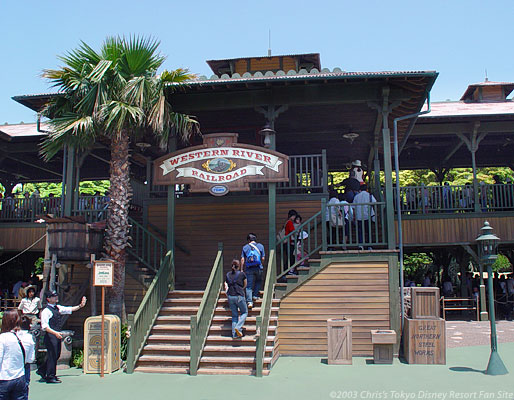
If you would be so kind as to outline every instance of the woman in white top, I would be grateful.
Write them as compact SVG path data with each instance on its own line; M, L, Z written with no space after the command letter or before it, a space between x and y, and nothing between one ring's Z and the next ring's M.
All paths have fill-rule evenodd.
M25 331L20 331L21 319L17 310L10 310L4 313L2 320L2 327L0 337L0 399L13 400L23 400L28 398L28 387L25 375L25 364L33 362L35 358L34 343L32 335Z
M36 292L34 286L30 286L25 289L26 297L22 299L18 307L18 311L19 309L25 317L26 315L31 321L31 325L37 324L37 318L42 307L40 298L34 295Z

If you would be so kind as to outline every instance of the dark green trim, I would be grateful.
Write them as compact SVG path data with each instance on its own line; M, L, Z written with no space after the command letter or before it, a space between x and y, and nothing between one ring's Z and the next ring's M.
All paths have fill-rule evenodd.
M11 221L7 222L0 222L0 229L5 228L15 228L36 227L42 227L46 228L46 224L35 223L27 222L20 222L18 223L14 221Z
M215 198L211 196L193 197L183 197L176 199L176 204L210 204L217 203L215 204L223 203L227 204L240 203L250 203L268 201L268 195L229 196L231 195ZM278 202L301 201L319 201L322 199L327 197L327 195L320 193L314 194L279 195L276 196ZM144 200L144 205L160 205L167 204L166 198L159 198L151 199L153 198Z
M413 220L436 219L451 219L455 218L459 219L478 218L502 217L514 217L514 211L503 211L499 212L482 212L478 213L474 212L454 213L438 213L416 214L402 214L402 220Z

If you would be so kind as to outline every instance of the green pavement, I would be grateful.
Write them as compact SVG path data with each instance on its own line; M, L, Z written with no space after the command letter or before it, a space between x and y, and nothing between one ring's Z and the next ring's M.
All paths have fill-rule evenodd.
M365 358L354 358L352 366L329 366L318 358L294 357L281 357L275 365L269 376L262 378L239 376L196 376L134 373L130 376L119 371L102 379L96 375L84 375L77 369L61 371L62 384L52 385L37 382L38 375L33 375L30 391L30 400L83 400L126 400L139 399L143 400L166 399L218 399L222 400L243 399L287 400L310 399L507 399L514 399L514 343L499 344L499 352L510 374L503 376L488 376L483 373L487 365L489 353L489 345L447 349L447 365L428 366L403 364L396 360L393 365L373 365Z

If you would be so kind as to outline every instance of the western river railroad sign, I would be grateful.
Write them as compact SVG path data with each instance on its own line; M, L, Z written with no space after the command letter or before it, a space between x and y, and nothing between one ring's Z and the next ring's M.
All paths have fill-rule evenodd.
M158 185L189 184L191 192L209 192L216 196L226 195L229 191L249 191L249 182L285 182L289 181L288 170L288 156L262 147L237 143L238 133L218 133L203 136L203 145L187 148L164 156L154 161L154 183Z

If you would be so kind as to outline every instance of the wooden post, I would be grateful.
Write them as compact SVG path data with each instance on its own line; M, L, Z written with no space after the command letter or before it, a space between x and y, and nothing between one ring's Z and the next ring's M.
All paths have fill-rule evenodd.
M96 302L96 288L93 283L94 283L94 268L93 268L96 256L94 255L96 254L91 254L90 259L91 264L91 268L90 275L91 275L90 282L91 285L90 290L90 299L91 313L92 317L97 315Z
M66 169L65 195L64 200L64 216L69 216L72 214L73 196L73 191L75 162L74 163L75 155L75 150L69 147L67 152Z
M384 88L383 91L382 126L383 126L382 131L384 158L385 187L386 191L385 195L386 205L387 241L389 249L394 249L396 246L396 241L393 199L392 174L391 145L390 130L388 126L389 108L389 103L388 98L389 92L389 88Z
M174 228L175 206L175 185L168 185L167 198L167 251L174 251L175 235Z
M268 252L275 248L276 242L276 182L268 182L268 221L269 231ZM276 138L274 133L270 137L270 149L275 151L276 147ZM269 121L271 129L275 130L274 129L274 116Z
M50 275L49 284L49 290L53 292L56 288L56 270L57 258L56 253L52 254L51 263Z
M327 160L326 149L322 149L322 177L323 181L322 183L323 189L323 193L327 195L328 193L328 165Z
M105 319L105 288L103 285L101 288L101 355L100 376L104 378L104 362L105 352L104 348L105 344L105 329L104 325Z

